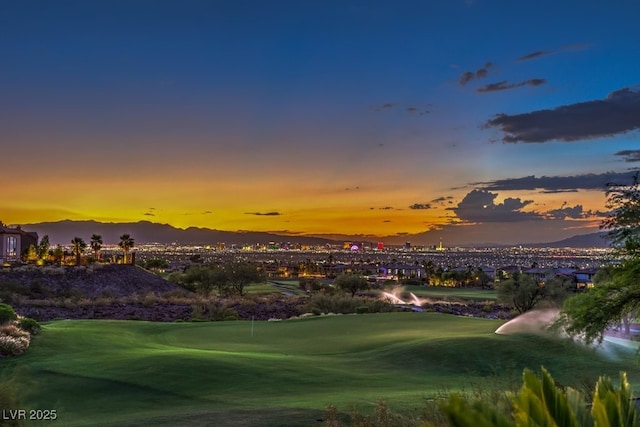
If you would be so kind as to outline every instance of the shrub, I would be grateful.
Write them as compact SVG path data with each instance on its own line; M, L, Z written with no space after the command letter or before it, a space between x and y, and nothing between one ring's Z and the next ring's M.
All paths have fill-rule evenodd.
M238 320L239 318L237 311L231 307L219 306L210 302L209 304L196 304L192 306L192 321L201 321L206 320L213 321Z
M0 355L18 355L24 352L29 346L29 339L25 337L15 337L7 335L0 335Z
M36 335L40 330L41 328L39 323L34 319L26 317L20 319L18 324L20 328L28 332L32 335Z
M600 377L592 394L591 405L587 403L585 396L576 389L559 387L549 373L542 367L541 378L526 368L523 374L523 384L518 393L510 394L512 409L506 414L497 410L492 400L478 400L471 404L458 394L452 394L447 402L442 405L452 424L459 427L474 427L480 425L498 425L506 427L523 425L558 426L570 425L575 426L638 426L637 412L630 387L625 372L620 372L620 387L616 390L610 379L606 377Z
M17 318L17 316L15 312L12 307L6 304L0 304L0 324L5 324Z
M310 299L306 310L315 314L339 313L343 314L356 313L374 313L394 311L395 307L387 302L377 299L358 297L353 297L342 295L337 295L315 294Z
M8 324L0 327L0 335L8 336L16 338L23 338L21 337L29 338L30 336L29 332L23 330L17 326L12 324Z

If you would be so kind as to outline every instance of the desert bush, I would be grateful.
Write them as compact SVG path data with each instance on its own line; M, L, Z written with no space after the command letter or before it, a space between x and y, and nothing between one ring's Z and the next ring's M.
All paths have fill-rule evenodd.
M18 322L18 326L25 331L26 331L32 335L35 335L40 331L41 327L39 323L34 319L27 317L23 317L25 318L21 318Z
M5 324L17 318L17 316L15 312L12 307L6 304L0 304L0 325Z
M7 304L15 304L19 303L19 301L32 296L29 287L23 284L17 282L13 280L4 280L0 282L0 300Z
M326 427L341 427L344 425L348 425L352 427L411 427L421 425L419 420L410 418L392 411L384 400L379 400L374 409L373 414L369 415L362 414L357 408L351 410L349 417L339 413L336 407L332 405L327 406L324 411L323 424ZM342 420L346 421L343 424Z
M202 304L194 304L192 307L192 320L205 320L214 321L237 320L239 319L237 311L233 308L215 304L215 303L206 303Z
M0 334L0 355L6 356L11 355L18 355L24 352L29 346L29 338L25 337L15 337L8 335L4 335Z
M6 324L0 327L0 335L11 336L9 337L20 338L24 337L26 338L30 338L30 333L22 329L18 326L14 324Z
M158 303L160 298L153 293L154 292L149 292L143 297L142 302L143 305L148 307Z
M317 314L335 313L346 314L353 313L364 312L374 313L394 311L395 307L387 302L377 299L358 297L352 297L339 294L337 295L329 295L320 293L312 296L309 301L305 310Z

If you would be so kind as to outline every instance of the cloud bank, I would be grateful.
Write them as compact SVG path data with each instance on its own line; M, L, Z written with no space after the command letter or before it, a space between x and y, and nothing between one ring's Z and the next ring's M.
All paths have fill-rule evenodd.
M559 192L565 192L581 190L606 190L608 183L614 182L619 183L630 182L634 172L625 171L627 172L610 172L598 174L586 174L570 176L545 176L537 177L533 175L517 178L510 178L498 180L471 183L471 185L481 187L486 190L502 191L515 190L543 190L548 193Z
M500 113L485 123L484 128L498 127L504 134L502 141L506 143L541 143L551 141L571 141L595 139L617 135L640 129L640 91L624 88L611 93L604 99L584 102L561 106L551 109L539 110L527 113L512 115Z
M523 221L542 218L539 214L532 212L523 212L522 209L532 203L532 200L522 200L519 198L507 198L502 203L496 204L494 201L498 194L484 190L476 189L468 193L460 203L455 207L449 209L453 211L460 220L464 222L480 223L493 222L506 222Z
M613 155L623 157L624 162L640 162L640 150L623 150L615 153L616 154Z

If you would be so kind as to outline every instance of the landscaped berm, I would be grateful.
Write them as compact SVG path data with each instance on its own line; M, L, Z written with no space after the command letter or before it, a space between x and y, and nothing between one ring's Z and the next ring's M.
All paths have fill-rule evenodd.
M59 426L303 426L328 425L326 407L336 406L335 419L345 423L354 423L349 414L355 410L362 414L372 414L382 401L409 425L419 425L433 419L438 399L453 391L474 392L494 396L520 387L524 367L538 372L543 365L562 386L570 386L590 393L599 376L608 375L616 382L619 371L626 371L635 391L640 385L640 372L633 349L611 344L598 350L548 335L494 334L503 321L430 313L397 313L321 316L279 321L251 321L154 323L139 321L61 320L43 323L41 333L34 338L28 351L21 356L3 358L0 367L3 378L12 378L19 408L56 411ZM50 425L33 421L30 425Z

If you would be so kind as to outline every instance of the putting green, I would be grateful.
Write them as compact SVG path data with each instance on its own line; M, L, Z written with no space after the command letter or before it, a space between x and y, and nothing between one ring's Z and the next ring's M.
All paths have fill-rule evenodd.
M57 321L46 324L25 356L3 359L1 370L5 376L15 371L21 384L20 397L25 406L34 409L57 409L59 425L312 425L329 403L347 412L353 405L366 411L383 397L393 409L408 413L420 407L426 398L440 394L444 391L519 384L522 370L526 367L536 370L543 364L561 384L577 386L593 383L603 373L616 378L620 370L626 370L633 384L640 384L640 370L635 362L634 350L612 344L608 356L565 340L531 335L497 335L493 332L504 322L431 313L387 313L382 314L331 316L274 322L160 323L129 321Z

